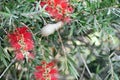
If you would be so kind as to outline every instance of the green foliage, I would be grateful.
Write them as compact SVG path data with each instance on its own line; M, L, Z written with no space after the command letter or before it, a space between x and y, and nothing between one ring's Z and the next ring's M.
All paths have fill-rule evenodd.
M71 23L67 24L65 24L63 28L51 35L47 37L43 37L41 34L41 28L47 23L55 23L55 21L51 18L47 12L45 12L45 9L40 6L38 1L34 0L0 0L0 65L0 73L3 73L4 69L9 65L14 57L14 52L9 48L11 48L7 38L7 33L12 32L15 28L23 25L27 25L32 33L35 44L34 53L36 55L34 61L29 62L23 61L18 61L12 64L12 65L6 73L1 79L4 80L34 80L34 69L36 65L39 65L42 60L50 61L52 60L56 60L57 62L58 67L60 75L60 80L72 80L78 79L83 80L119 80L120 78L120 70L119 72L120 64L119 65L120 58L119 54L120 36L120 4L118 0L70 0L71 3L74 8L74 13L71 14L72 18L72 19ZM62 79L61 75L62 77L63 75L64 79Z

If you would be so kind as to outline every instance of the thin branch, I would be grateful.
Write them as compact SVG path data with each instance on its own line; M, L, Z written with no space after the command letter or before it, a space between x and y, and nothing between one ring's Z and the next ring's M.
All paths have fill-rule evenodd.
M1 79L10 67L16 60L16 58L14 58L14 60L13 58L11 62L2 73L0 76L0 80Z
M109 56L109 61L111 69L111 80L114 80L114 74L113 65L111 59L112 56L117 54L113 53Z
M47 23L45 19L44 19L42 15L40 15L40 16L44 23L44 25L47 25Z
M114 74L112 61L110 59L109 57L109 59L111 70L111 80L114 80Z
M24 13L23 13L20 15L28 17L39 14L42 12L40 11L36 11L36 12Z
M84 67L80 77L80 80L83 80L83 76L85 72L85 67Z
M62 48L64 52L64 55L66 51L64 46L63 43L62 39L58 30L57 29L58 34L62 47Z
M58 35L60 40L63 51L65 59L66 71L68 70L67 60L67 56L65 48L60 34L58 30L57 31Z
M85 66L85 67L87 70L91 78L92 78L92 74L89 69L85 60L82 55L81 53L80 55L82 60Z

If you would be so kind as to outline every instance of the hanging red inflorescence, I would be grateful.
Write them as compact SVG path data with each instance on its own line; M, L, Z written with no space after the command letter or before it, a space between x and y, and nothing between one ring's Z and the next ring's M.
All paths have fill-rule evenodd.
M9 33L8 36L9 41L12 47L14 48L17 60L23 60L25 57L32 58L35 56L31 53L29 51L33 50L34 46L34 43L32 38L32 34L28 31L28 27L26 26L21 26L23 27L19 27L15 29L13 33Z
M41 65L42 66L36 66L36 71L34 72L35 78L37 80L58 80L58 72L57 68L54 68L55 64L54 65L54 61L50 62L51 63L46 63L44 60Z
M45 9L54 19L58 21L62 21L68 23L72 20L71 19L69 13L70 15L73 11L73 7L69 4L68 0L42 0L40 3L41 7L47 6L45 8Z

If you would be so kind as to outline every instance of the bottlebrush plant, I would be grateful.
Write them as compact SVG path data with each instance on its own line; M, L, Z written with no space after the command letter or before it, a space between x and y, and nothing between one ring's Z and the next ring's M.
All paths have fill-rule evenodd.
M16 56L17 61L18 60L23 60L24 58L28 59L29 58L34 58L34 54L33 54L29 51L32 51L34 47L34 42L32 38L32 34L28 31L28 27L26 26L21 26L23 27L19 27L14 30L13 33L8 33L8 38L11 45L14 49L14 52Z
M120 72L119 70L120 66L119 61L120 63L120 58L119 54L120 50L119 45L120 47L120 27L119 29L120 23L120 0L0 0L0 65L0 80L120 80Z
M53 67L55 67L55 62L54 61L47 63L44 61L42 61L41 64L41 66L36 66L36 71L34 73L36 80L58 80L58 76L59 78L58 73L58 69Z
M70 14L75 10L73 8L68 1L69 0L44 0L40 1L40 3L41 7L45 7L45 10L49 13L51 17L55 19L57 21L62 21L68 23L71 21Z
M40 1L40 3L41 7L45 7L46 12L48 12L49 13L51 17L55 19L55 21L59 22L57 23L56 23L52 25L53 24L48 24L44 26L41 30L42 35L44 36L48 36L52 34L56 31L62 27L63 27L63 24L68 23L70 23L72 19L71 18L70 14L73 13L74 8L73 10L73 8L68 1L69 0L44 0Z

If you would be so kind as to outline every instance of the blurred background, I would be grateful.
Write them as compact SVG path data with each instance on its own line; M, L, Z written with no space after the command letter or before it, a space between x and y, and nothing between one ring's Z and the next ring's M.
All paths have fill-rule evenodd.
M51 16L45 11L45 7L41 7L40 2L43 0L0 0L0 80L35 80L34 78L34 74L35 66L40 64L41 60L45 60L48 62L55 60L59 73L59 80L120 80L120 0L68 0L69 4L71 4L74 10L70 15L71 19L72 19L70 23L64 23L64 26L60 29L52 34L46 37L42 36L41 34L41 30L45 24L53 24L57 22L55 19L51 18ZM13 31L18 27L23 26L23 25L27 25L33 37L35 47L33 53L35 54L35 58L33 61L27 62L26 60L20 61L16 61L12 62L15 56L14 52L8 40L7 34Z

